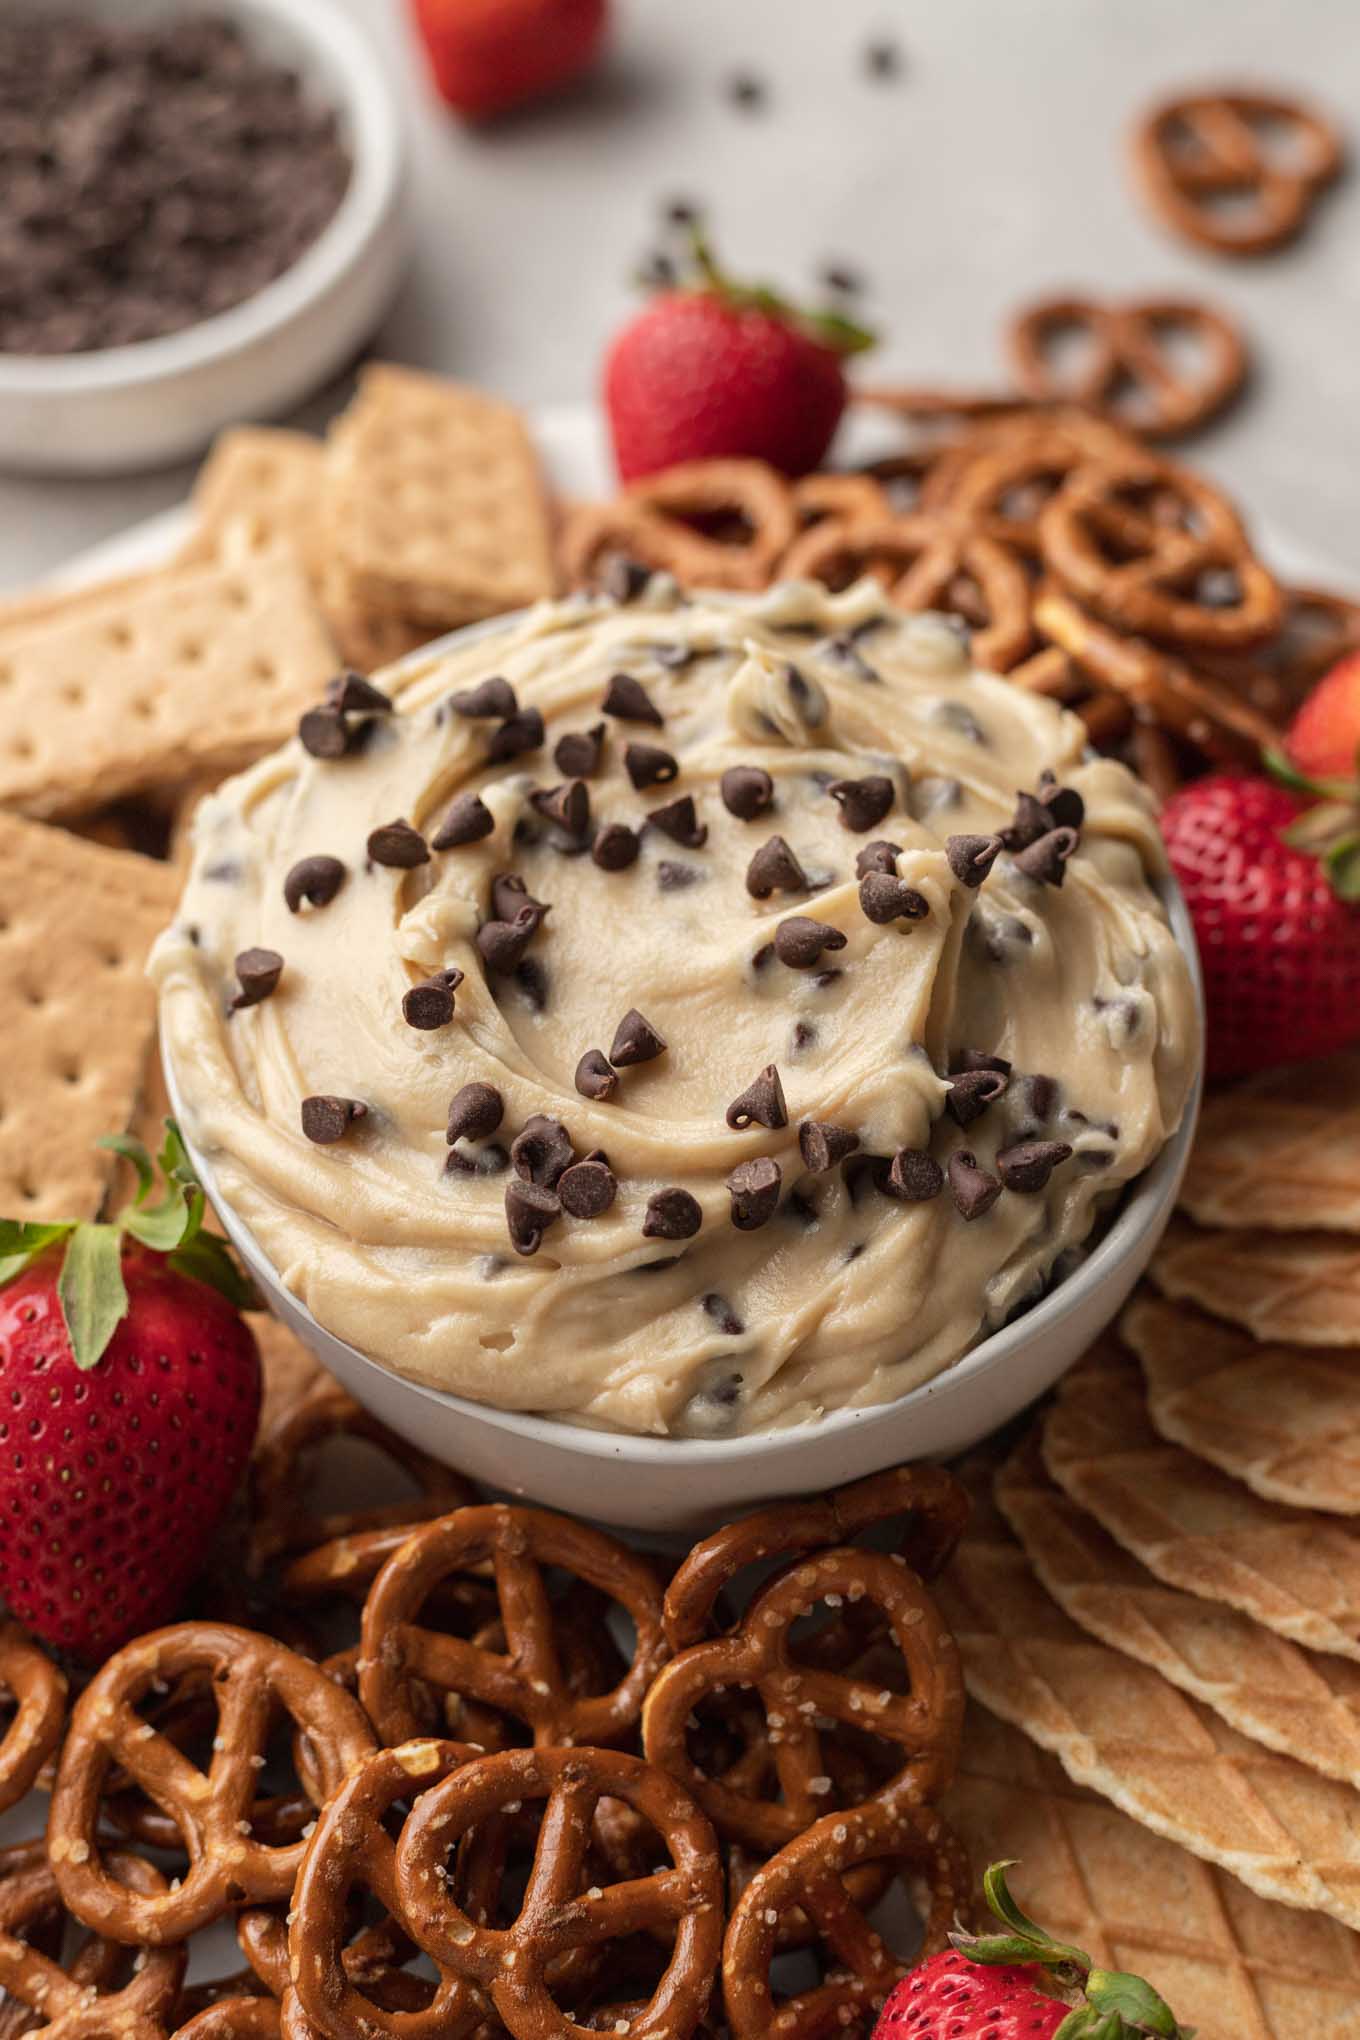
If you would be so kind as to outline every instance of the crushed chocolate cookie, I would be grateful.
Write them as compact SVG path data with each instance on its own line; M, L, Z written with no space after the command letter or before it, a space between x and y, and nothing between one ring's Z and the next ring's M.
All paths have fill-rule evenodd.
M333 1095L311 1095L301 1100L300 1119L303 1133L312 1142L322 1145L334 1144L343 1139L353 1124L366 1116L369 1107L361 1101Z
M779 923L776 929L773 947L780 961L792 969L811 969L818 961L824 950L837 951L846 948L847 938L843 932L827 924L805 916L792 916Z
M685 794L661 807L648 812L647 821L684 848L699 849L706 843L709 831L706 825L699 822L693 795Z
M753 898L766 899L775 891L796 892L808 890L808 878L792 849L781 834L771 837L756 850L748 865L745 881L747 891Z
M567 732L558 740L553 753L555 767L568 779L589 779L598 771L602 759L605 730L605 724L600 722L583 732Z
M575 1160L575 1148L563 1123L542 1113L530 1116L512 1143L510 1151L511 1164L520 1178L554 1189L562 1174Z
M556 1194L547 1187L515 1177L506 1188L505 1209L509 1237L516 1252L527 1259L538 1251L544 1234L561 1217L562 1207Z
M726 1108L726 1125L733 1130L743 1130L755 1123L774 1131L788 1125L787 1108L780 1075L776 1064L766 1065L754 1081Z
M1015 867L1030 878L1056 887L1062 887L1067 861L1079 845L1079 835L1076 829L1064 826L1051 829L1044 835L1014 856Z
M842 825L851 832L864 833L878 825L890 811L895 803L896 793L893 781L885 775L871 775L856 779L842 779L831 782L827 790L839 806Z
M718 1330L726 1336L739 1337L745 1333L745 1323L725 1297L715 1292L711 1292L702 1297L702 1307L707 1316L714 1322Z
M946 857L953 875L964 886L974 890L984 882L1003 846L999 835L954 834L947 837L945 847Z
M1005 1071L989 1067L967 1069L951 1078L945 1100L945 1110L957 1125L964 1128L976 1121L988 1107L1003 1095L1007 1088L1008 1077Z
M865 846L858 852L855 863L855 877L861 880L873 874L882 874L892 877L896 877L896 861L903 847L885 839L878 839Z
M888 1195L900 1202L914 1203L932 1201L944 1188L944 1174L935 1158L926 1149L905 1147L894 1153L885 1186Z
M677 1240L690 1239L699 1232L702 1224L702 1207L691 1194L678 1186L671 1186L658 1191L649 1198L641 1230L644 1237Z
M679 772L679 764L673 754L658 746L630 742L625 749L625 768L633 788L640 791L657 784L666 784L675 780Z
M368 835L366 846L368 857L376 864L393 869L414 869L429 861L430 851L423 836L403 817L377 828Z
M756 819L773 805L775 785L770 774L762 766L740 765L724 770L720 782L720 794L725 808L736 818L745 821Z
M1072 1155L1073 1148L1065 1142L1048 1140L1019 1141L996 1155L996 1167L1005 1188L1015 1192L1033 1194L1045 1189L1054 1168Z
M508 680L501 676L491 676L469 689L461 690L448 697L447 706L456 715L469 719L510 720L519 713L518 697Z
M584 1220L597 1218L609 1210L615 1201L618 1187L615 1175L603 1160L588 1156L564 1171L557 1183L557 1193L564 1210L572 1217Z
M475 792L467 791L455 797L430 841L433 851L443 851L485 839L495 831L495 818L483 800Z
M640 850L640 837L625 825L613 822L599 831L592 846L591 854L594 862L603 870L614 872L628 868L636 861Z
M581 1058L576 1067L574 1078L575 1088L583 1096L597 1102L609 1101L617 1091L620 1078L600 1049L590 1049Z
M736 1229L749 1232L761 1228L772 1218L778 1206L782 1182L782 1170L771 1157L759 1157L736 1166L726 1179L731 1201L731 1222Z
M860 1147L859 1136L848 1129L838 1127L830 1123L805 1120L799 1125L799 1147L804 1166L816 1173L821 1173L839 1163Z
M433 975L428 979L408 989L402 1000L402 1013L406 1023L417 1030L434 1031L450 1023L454 1015L456 989L463 981L464 973L456 967L449 967Z
M233 963L239 989L231 1001L229 1010L233 1012L258 1004L271 996L278 985L284 966L284 958L277 952L263 947L251 947L238 953Z
M975 1155L968 1150L956 1150L949 1158L947 1168L949 1186L956 1207L966 1222L974 1221L990 1210L1002 1193L1002 1183L979 1165Z
M860 905L867 919L877 925L887 925L899 919L917 920L929 915L928 903L920 893L901 880L886 873L871 871L861 879L859 887Z
M605 714L623 721L646 724L659 728L664 726L664 717L641 682L635 676L617 671L609 680L601 706Z
M626 1013L618 1024L608 1056L609 1062L616 1068L629 1067L653 1060L666 1051L667 1042L637 1009L633 1008Z
M450 1104L445 1139L450 1144L461 1138L486 1139L499 1128L504 1114L504 1099L496 1088L484 1082L471 1082L460 1088Z
M313 855L300 860L291 867L285 877L283 891L286 904L292 913L299 913L304 904L319 908L331 904L345 882L346 867L339 859L328 855Z
M589 790L579 778L551 788L537 790L530 794L530 804L534 810L568 835L577 838L583 837L589 829L591 817Z
M541 712L536 708L527 708L520 711L503 722L490 738L486 752L488 763L502 763L541 748L545 740L545 727Z

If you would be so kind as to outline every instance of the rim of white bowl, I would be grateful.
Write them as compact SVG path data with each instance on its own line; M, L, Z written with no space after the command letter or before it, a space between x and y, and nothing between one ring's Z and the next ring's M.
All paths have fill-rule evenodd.
M284 273L238 304L176 332L125 345L62 356L25 355L0 352L0 388L8 394L65 397L144 384L204 367L268 339L339 283L387 215L402 180L404 152L395 101L378 59L361 30L329 0L213 0L212 11L229 13L246 24L275 22L315 54L303 85L315 85L317 72L345 122L353 161L350 181L334 215L318 237Z
M1189 912L1173 873L1154 883L1189 971L1200 1052L1180 1124L1142 1174L1127 1185L1116 1213L1081 1266L1007 1324L990 1333L940 1373L892 1400L832 1412L799 1424L720 1439L662 1437L604 1429L481 1403L406 1376L326 1328L284 1284L248 1226L216 1192L214 1167L184 1128L181 1096L173 1065L162 1057L169 1100L195 1170L233 1243L261 1287L287 1297L289 1308L356 1359L415 1395L539 1444L600 1459L627 1457L640 1465L676 1465L680 1455L719 1464L781 1455L810 1438L832 1439L865 1423L886 1420L941 1394L956 1393L977 1375L1001 1365L1022 1347L1050 1332L1114 1271L1149 1229L1165 1224L1188 1159L1203 1092L1204 991L1201 964ZM393 671L422 668L452 649L513 627L522 610L452 631L395 664Z

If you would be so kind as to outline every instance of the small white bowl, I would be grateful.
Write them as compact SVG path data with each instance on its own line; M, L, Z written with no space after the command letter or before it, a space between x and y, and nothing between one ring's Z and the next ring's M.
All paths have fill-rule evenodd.
M0 466L29 473L92 475L154 467L197 454L226 425L278 415L304 399L352 358L383 317L399 282L408 246L403 214L404 156L398 113L374 53L350 20L327 0L190 0L191 6L236 17L254 47L298 70L306 90L336 109L353 162L351 181L336 213L313 245L282 276L242 303L184 330L137 344L53 358L0 353ZM84 0L84 7L124 24L185 11L184 0Z

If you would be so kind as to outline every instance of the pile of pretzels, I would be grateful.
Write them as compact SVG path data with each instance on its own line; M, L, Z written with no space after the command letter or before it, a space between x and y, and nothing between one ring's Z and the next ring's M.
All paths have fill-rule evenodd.
M41 1785L51 1794L45 1835L0 1852L0 1976L15 2031L44 2028L64 2040L498 2040L613 2032L643 2040L868 2033L882 1999L922 1949L889 1947L869 1917L900 1880L933 1952L971 1901L967 1860L935 1808L957 1764L964 1702L956 1650L925 1584L948 1559L967 1518L962 1489L938 1468L903 1467L803 1504L771 1506L703 1539L672 1572L585 1523L529 1507L479 1503L457 1476L396 1440L323 1380L277 1416L261 1442L239 1542L201 1591L202 1613L129 1642L104 1663L70 1705L61 1671L13 1625L0 1634L0 1677L14 1704L0 1749L0 1809ZM306 1476L320 1444L339 1433L384 1450L418 1491L411 1500L358 1514L313 1514ZM232 1922L245 1967L209 1984L185 1982L194 1936Z

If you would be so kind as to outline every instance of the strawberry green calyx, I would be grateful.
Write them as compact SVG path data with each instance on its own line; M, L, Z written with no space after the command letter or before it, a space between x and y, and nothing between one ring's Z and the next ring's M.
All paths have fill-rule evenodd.
M122 1156L136 1171L137 1187L133 1202L109 1221L36 1223L0 1219L0 1288L12 1280L48 1249L64 1242L58 1296L76 1365L84 1372L97 1364L130 1306L121 1266L124 1243L130 1239L164 1258L178 1273L210 1284L241 1309L258 1303L250 1283L239 1271L224 1241L202 1231L206 1203L174 1120L166 1119L163 1146L155 1166L142 1143L124 1136L105 1136L98 1145ZM157 1164L164 1180L163 1194L152 1203Z
M810 310L799 307L771 288L762 284L746 285L733 280L718 264L702 227L694 222L687 229L687 266L673 265L675 272L664 288L700 292L721 300L736 310L753 310L794 328L833 353L846 357L866 351L877 344L877 335L833 308Z
M982 1880L988 1905L1006 1931L982 1936L954 1933L949 1938L957 1952L982 1965L1038 1965L1055 1989L1054 1994L1072 2007L1053 2034L1053 2040L1193 2040L1193 2029L1181 2026L1161 1996L1139 1977L1096 1968L1083 1950L1055 1940L1024 1913L1008 1890L1005 1873L1014 1863L1002 1862L991 1866Z
M1314 803L1283 834L1291 846L1317 856L1337 897L1349 903L1360 903L1360 755L1356 761L1356 779L1313 778L1301 772L1281 750L1267 751L1263 761L1271 777L1284 787Z

